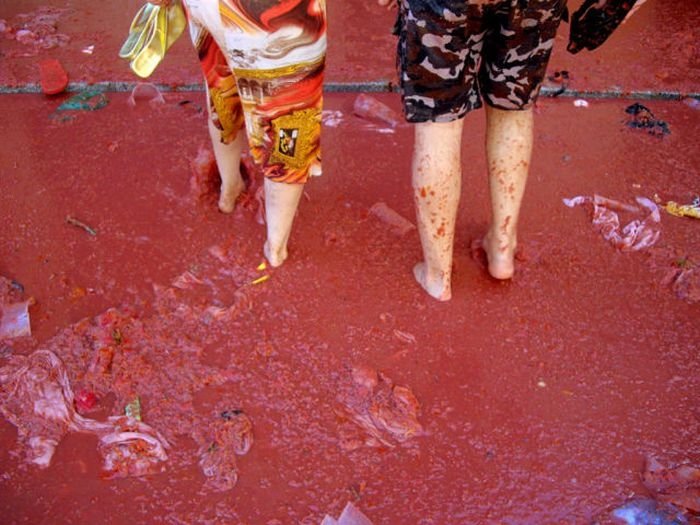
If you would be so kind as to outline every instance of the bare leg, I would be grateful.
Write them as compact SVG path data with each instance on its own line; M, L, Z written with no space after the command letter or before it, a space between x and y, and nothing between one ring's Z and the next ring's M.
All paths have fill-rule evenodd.
M276 267L281 265L287 258L287 244L298 205L304 188L304 184L293 184L274 182L266 178L264 182L266 219L267 227L267 239L264 246L264 254L271 266Z
M483 242L488 260L489 273L496 279L510 279L514 272L514 256L517 244L517 227L520 209L529 170L533 140L533 109L518 111L501 110L486 106L487 129L486 146L492 207L492 222Z
M461 185L460 149L463 124L463 118L452 122L442 123L421 123L415 125L415 141L412 170L412 179L417 216L418 229L423 250L424 261L414 267L414 276L427 293L438 300L445 301L451 299L451 276L455 225Z
M218 205L220 211L224 213L231 213L234 209L236 200L245 187L240 171L240 161L245 135L243 129L239 132L234 141L228 144L221 143L221 132L209 118L208 126L219 173L221 178L221 187Z

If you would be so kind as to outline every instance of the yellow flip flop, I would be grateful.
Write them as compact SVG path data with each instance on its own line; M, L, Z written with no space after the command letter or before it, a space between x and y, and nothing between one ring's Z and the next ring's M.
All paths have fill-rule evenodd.
M133 20L129 30L129 35L119 51L119 57L131 60L141 50L152 27L155 23L158 12L160 8L153 4L145 3L137 13Z
M180 37L187 25L187 19L183 7L179 2L175 2L167 8L168 19L168 23L166 45L166 50L170 48L175 41Z
M163 58L167 49L168 17L167 9L158 9L156 21L152 26L152 30L147 34L145 42L142 48L133 59L130 65L132 70L139 76L143 78L149 77Z

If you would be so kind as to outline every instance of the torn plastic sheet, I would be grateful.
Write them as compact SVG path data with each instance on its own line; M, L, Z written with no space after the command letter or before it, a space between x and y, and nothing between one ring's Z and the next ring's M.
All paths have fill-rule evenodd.
M697 523L697 516L700 511L700 468L687 464L667 468L654 458L648 458L642 473L642 481L645 487L649 492L651 497L635 497L613 511L610 515L619 523L623 523L627 525L681 525L693 523Z
M193 288L195 284L196 285L204 284L204 282L200 279L192 272L188 270L184 272L175 278L172 283L172 286L179 289L184 290Z
M24 356L12 355L10 348L0 356L0 413L18 429L14 455L29 466L49 466L56 448L70 431L97 435L94 451L84 450L86 454L100 453L105 478L118 478L160 473L166 468L202 468L203 489L219 491L231 489L241 474L243 463L241 456L252 444L250 426L235 404L223 403L208 414L192 411L194 394L207 387L214 388L238 378L236 370L204 365L201 339L212 331L207 326L216 321L212 313L222 313L227 320L239 318L241 311L251 307L249 286L220 299L212 289L206 298L199 293L206 291L212 274L230 285L231 279L244 284L251 275L249 260L244 262L230 242L211 250L202 256L208 261L205 266L194 265L180 282L188 287L192 277L202 280L206 286L195 283L197 294L175 287L154 285L153 309L149 316L134 308L111 308L92 318L85 318L67 327L40 347L42 352ZM20 284L0 276L0 293L7 304L23 300ZM143 422L124 416L124 409L139 396L141 402ZM195 445L190 451L189 443L174 452L167 442L174 443L180 435L189 436ZM35 412L35 405L51 406L52 416ZM217 274L218 256L226 260L225 270ZM89 414L94 410L116 416L110 419ZM207 310L212 304L219 307L213 312Z
M200 456L199 466L206 477L205 486L216 491L224 491L232 489L236 485L238 478L238 470L236 456L247 455L254 442L252 421L239 409L221 411L219 419L209 429L210 437L201 447L199 452Z
M322 122L323 126L328 127L338 127L344 120L344 115L342 111L332 110L323 110L322 115Z
M372 521L360 511L352 502L348 502L342 512L338 519L335 519L329 515L326 515L320 525L372 525Z
M377 202L368 210L380 220L390 226L393 232L398 235L402 236L411 231L416 229L415 225L410 221L391 208L384 202Z
M10 20L0 20L0 38L14 40L24 47L21 49L9 50L3 54L8 57L29 57L38 55L44 50L65 46L71 40L67 34L59 33L57 28L60 17L69 10L46 6L42 6L32 12L19 14Z
M700 468L686 464L671 468L667 468L654 458L649 458L646 463L645 469L642 475L642 480L646 488L652 492L657 500L675 505L677 507L696 513L700 513Z
M636 498L613 510L611 514L617 523L621 523L627 525L685 525L690 523L680 510L671 505L660 503L650 498Z
M584 196L578 196L568 199L563 199L563 203L569 207L592 204L592 222L594 229L600 233L613 246L623 251L636 251L651 247L656 243L660 235L660 230L654 226L660 222L660 216L659 207L650 199L643 197L636 197L636 201L639 206L630 205L622 202L597 195L592 197ZM625 212L639 215L646 212L646 216L642 219L635 219L621 228L618 212Z
M28 308L32 301L30 300L8 304L0 304L0 340L5 339L22 337L31 335L31 326Z
M360 93L356 98L353 105L353 112L357 117L387 125L393 129L399 124L400 118L397 113L390 108L385 104L373 97L364 93Z
M136 84L127 100L127 104L131 107L135 107L139 102L147 102L149 105L154 106L165 103L165 100L161 92L155 84L140 82Z
M139 476L160 471L162 467L161 463L167 460L166 449L170 446L161 435L148 425L125 416L110 417L105 423L81 416L75 410L75 398L63 362L52 351L38 350L28 356L12 355L0 369L0 413L18 429L18 441L25 450L28 461L42 468L50 466L55 449L63 437L70 432L80 432L96 434L99 438L98 449L103 458L103 468L107 477Z
M105 433L100 432L101 436L99 441L98 448L103 458L103 470L106 478L118 478L133 477L160 472L162 463L168 459L166 449L169 445L166 440L146 424L126 416L110 417L107 421L111 428Z
M367 366L355 366L351 371L351 383L341 386L338 400L342 406L335 409L335 413L341 425L340 447L345 450L354 450L364 446L393 448L397 443L404 443L424 433L423 428L418 419L421 405L409 387L394 384L387 376Z
M681 269L673 274L671 280L672 288L678 298L682 299L692 304L696 303L700 303L700 265L687 268Z

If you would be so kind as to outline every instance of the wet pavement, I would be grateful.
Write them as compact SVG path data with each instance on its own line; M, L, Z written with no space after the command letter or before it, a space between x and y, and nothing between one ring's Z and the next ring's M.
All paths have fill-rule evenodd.
M214 199L192 187L192 161L207 141L202 92L165 93L165 104L128 106L126 93L107 93L108 105L95 111L57 111L68 95L3 94L0 109L5 119L0 146L0 274L22 285L24 296L31 296L32 337L0 343L3 367L9 355L48 349L62 357L74 390L93 389L98 400L88 417L100 420L123 413L125 402L139 395L143 419L171 443L163 470L140 478L104 479L96 436L75 432L64 435L46 471L26 464L15 425L0 420L0 509L5 523L320 523L326 514L338 516L349 500L375 523L609 523L611 511L633 497L650 496L641 476L651 456L667 466L700 463L700 358L700 221L661 213L658 240L651 248L629 252L616 251L593 227L589 209L565 207L561 199L598 194L633 205L637 196L688 203L698 194L700 109L689 101L642 101L671 132L661 136L627 126L629 100L587 98L588 107L576 107L572 98L542 98L537 109L535 153L521 221L521 251L515 280L505 284L488 279L481 253L471 246L485 231L488 218L482 111L467 117L463 152L464 184L457 232L452 302L440 304L426 296L413 281L410 270L421 254L416 231L398 232L370 210L381 202L409 221L414 221L409 178L411 127L401 123L394 131L351 115L356 93L326 95L326 109L336 117L323 129L324 175L309 184L296 221L287 264L277 270L259 269L264 232L250 198L230 217L216 212ZM602 60L555 57L551 67L572 71L580 89L700 91L697 75L697 3L656 1L645 7L611 42ZM123 32L100 36L100 25L126 25L139 3L127 2L128 7L67 5L74 12L58 30L74 35L70 45L31 57L2 59L0 78L6 86L35 82L35 63L44 54L62 58L72 80L133 81L124 65L112 59ZM331 6L331 36L329 82L391 79L392 40L378 34L391 25L391 15L367 16L374 4L356 2ZM238 479L234 489L222 490L200 465L222 440L222 413L250 417L255 440L250 450L234 459ZM671 41L658 42L632 64L634 30L645 38L660 15L672 16L668 31L694 35L695 55L672 54L686 75L658 76ZM175 85L199 82L193 55L183 39L159 70L157 80ZM26 1L0 14L5 20L43 4ZM111 347L110 366L94 376L95 356ZM370 65L363 64L363 47L388 49ZM398 111L398 96L384 93L377 97ZM100 38L93 56L79 50ZM68 216L91 228L96 235L65 220ZM2 42L3 54L17 44Z

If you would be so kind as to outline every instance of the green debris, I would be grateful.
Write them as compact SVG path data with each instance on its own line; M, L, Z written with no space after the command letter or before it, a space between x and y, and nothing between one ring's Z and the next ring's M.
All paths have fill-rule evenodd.
M58 107L56 111L81 110L93 111L105 107L109 102L106 96L102 90L98 88L89 88L67 100Z
M138 421L142 421L141 414L141 405L140 398L137 396L134 400L127 404L125 408L125 412L126 416L137 420Z

